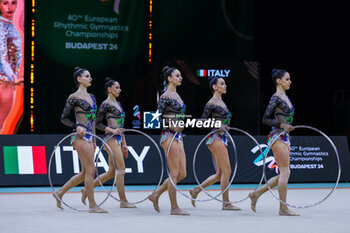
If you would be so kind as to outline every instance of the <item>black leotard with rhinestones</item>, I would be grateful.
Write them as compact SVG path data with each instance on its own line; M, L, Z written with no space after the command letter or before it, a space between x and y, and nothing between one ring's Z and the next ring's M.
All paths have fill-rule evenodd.
M74 128L74 132L77 126L81 126L85 128L89 131L94 132L95 130L95 125L96 113L97 109L96 100L93 94L89 94L93 102L92 106L87 100L80 98L75 97L77 96L72 95L67 99L63 112L61 116L61 122L65 125L69 127ZM69 118L69 117L71 113L74 109L76 123L72 122Z
M229 126L231 121L232 115L229 109L226 106L226 109L221 106L213 104L206 104L204 108L204 110L201 117L203 119L207 119L212 118L216 120L220 120L221 121L223 125Z
M121 109L119 109L111 103L108 101L104 101L101 105L98 111L96 121L96 128L102 131L105 131L106 126L103 122L104 119L108 120L107 121L108 127L113 128L123 128L124 126L125 117L125 113L119 101L118 100L116 104L118 104L120 108Z
M287 102L277 95L276 94L271 97L268 105L265 111L263 118L262 123L273 128L279 128L281 127L281 123L288 124L292 124L294 115L294 109L293 105L290 107Z
M184 120L186 109L186 108L185 104L181 105L177 100L170 98L161 96L161 97L158 102L157 109L161 114L162 112L162 119L164 119L166 123L167 125L169 121Z

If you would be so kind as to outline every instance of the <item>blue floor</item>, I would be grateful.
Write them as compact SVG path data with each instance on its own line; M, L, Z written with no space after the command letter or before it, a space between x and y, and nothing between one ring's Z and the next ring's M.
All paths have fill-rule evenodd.
M0 187L0 194L21 193L33 193L52 192L51 187ZM333 183L294 183L292 184L288 184L288 188L300 188L304 189L311 188L333 188L335 184ZM154 185L126 185L125 187L126 191L152 191L157 187ZM255 189L257 184L233 184L229 189ZM187 190L196 186L194 185L179 185L178 187L183 190ZM350 188L350 183L339 183L337 187L340 188ZM220 184L216 184L209 187L208 189L220 189ZM70 190L71 191L79 192L81 188L81 185ZM104 188L98 187L94 190L99 191L104 191ZM105 186L106 190L110 190L111 186Z

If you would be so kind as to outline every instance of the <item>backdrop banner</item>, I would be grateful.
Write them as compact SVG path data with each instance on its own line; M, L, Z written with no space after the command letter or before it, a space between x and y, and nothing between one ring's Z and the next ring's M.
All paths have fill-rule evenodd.
M51 175L54 185L61 185L75 174L81 171L81 167L77 153L70 143L70 139L65 140L60 146L55 149L56 144L66 135L0 135L0 186L48 186L48 166L50 157L53 152ZM338 174L338 169L336 156L329 142L322 137L316 136L293 136L290 154L291 182L335 182ZM158 151L152 142L144 136L127 134L126 138L130 155L125 159L126 169L125 184L158 184L161 172L161 163ZM232 135L237 149L238 161L235 161L231 143L228 147L232 170L237 162L239 166L233 183L257 183L261 180L263 161L259 148L249 137L238 135ZM215 172L213 159L206 145L202 143L199 148L195 163L195 170L200 182ZM195 183L193 172L193 157L195 150L204 135L184 135L184 143L187 160L187 177L180 183L191 184ZM350 182L350 158L347 140L345 136L333 136L332 139L338 150L342 168L341 182ZM97 140L97 148L95 153L99 174L108 170L108 160L106 151L99 149L102 143ZM269 177L279 173L271 151L266 158L266 170ZM255 136L264 154L267 148L265 136ZM151 135L154 140L159 144L159 135ZM164 160L164 152L160 147L162 154ZM164 179L168 176L165 171Z

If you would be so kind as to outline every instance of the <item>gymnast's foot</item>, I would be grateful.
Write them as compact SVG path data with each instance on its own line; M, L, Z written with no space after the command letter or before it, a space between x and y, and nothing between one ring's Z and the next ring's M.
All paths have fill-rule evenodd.
M190 189L189 192L192 198L195 199L197 198L198 193L195 193L195 189L193 188L194 189ZM191 203L193 207L196 207L195 200L191 200Z
M107 213L109 212L105 210L100 207L94 208L95 207L91 208L90 207L89 213Z
M176 209L171 209L171 210L170 214L173 215L190 215L190 213L186 211L179 208L174 208Z
M56 205L58 208L63 210L65 208L62 207L62 203L61 202L56 196L57 195L61 200L63 195L58 191L56 191L56 195L54 193L52 194L56 201Z
M279 215L282 216L299 216L301 215L297 213L292 211L287 208L288 209L280 209L279 211Z
M82 195L81 200L84 205L86 205L87 192L86 194L85 189L86 188L81 188L81 191Z
M148 198L153 204L154 209L158 212L160 212L159 206L158 204L158 200L159 196L158 198L154 193L150 195L149 194Z
M251 200L251 209L254 211L252 212L256 212L256 204L258 197L256 193L257 192L251 192L250 194L249 192L249 197Z
M240 208L233 205L229 203L224 203L222 207L222 210L238 211L242 210Z
M132 204L127 202L126 200L125 202L121 202L120 204L120 208L136 208L136 206Z

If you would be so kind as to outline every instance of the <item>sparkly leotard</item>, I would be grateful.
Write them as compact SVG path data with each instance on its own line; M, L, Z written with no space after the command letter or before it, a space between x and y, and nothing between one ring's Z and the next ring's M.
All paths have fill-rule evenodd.
M73 136L71 140L71 144L78 138L83 138L91 143L92 137L89 133L95 133L95 123L97 107L95 98L93 94L89 94L91 99L89 100L83 95L77 92L71 95L70 95L66 102L63 112L61 116L61 122L65 125L69 127L73 128L73 132L75 132L77 126L81 126L85 128L87 133L84 137L79 135ZM72 122L69 118L70 114L74 109L76 123ZM92 105L88 102L92 99Z
M103 124L103 120L106 119L107 121L108 127L115 129L118 128L122 128L124 127L125 117L125 113L119 101L114 102L110 100L106 99L101 105L98 111L96 121L96 128L102 131L104 131L107 126ZM122 134L118 134L120 135L114 135L113 137L118 143L120 145L123 139ZM105 132L107 133L104 134L104 139L108 139L113 134Z
M288 103L277 94L274 94L271 98L269 102L269 104L265 111L265 112L262 123L269 126L273 128L268 137L268 145L284 130L280 127L282 123L287 124L292 124L294 115L294 109L293 105L289 106ZM289 134L290 133L286 132L281 135L279 139L275 139L277 140L281 140L290 146L290 139Z
M175 122L179 120L184 120L186 110L186 106L179 95L175 92L170 92L166 91L160 98L158 102L157 109L162 115L162 118L165 122L167 126L170 121ZM175 131L171 129L167 128L163 128L161 134L160 139L160 143L164 143L167 138L172 137L175 133ZM182 139L182 134L178 133L175 139L180 142Z
M221 100L214 98L213 98L205 105L203 113L201 118L204 119L214 118L216 120L220 120L222 123L222 125L229 126L231 121L232 115L230 111L227 107L225 103ZM207 146L215 141L222 141L227 147L227 139L226 135L223 131L219 131L208 136L206 142Z
M18 32L12 22L12 21L6 19L0 16L0 78L7 77L11 82L15 81L13 78L13 75L16 79L17 77L21 61L21 38Z

